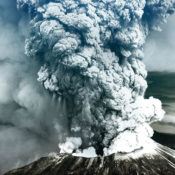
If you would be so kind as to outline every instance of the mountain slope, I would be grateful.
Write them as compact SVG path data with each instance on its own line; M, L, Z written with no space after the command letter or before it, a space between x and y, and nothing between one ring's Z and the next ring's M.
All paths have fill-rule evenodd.
M175 165L174 167L175 159L173 156L175 151L163 146L159 145L156 150L157 154L145 154L136 158L132 157L128 157L125 155L119 154L115 154L105 157L87 158L79 157L63 154L44 157L26 166L9 172L4 175L174 175L175 173Z

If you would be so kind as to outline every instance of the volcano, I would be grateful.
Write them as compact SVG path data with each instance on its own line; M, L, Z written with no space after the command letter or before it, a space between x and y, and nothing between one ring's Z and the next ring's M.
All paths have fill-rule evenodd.
M147 152L142 149L129 154L123 154L119 153L113 154L109 156L103 157L101 156L92 158L78 157L67 154L52 154L47 157L40 158L39 160L21 168L10 171L3 175L175 175L175 151L165 146L155 143L155 146L153 150L148 150L151 152Z

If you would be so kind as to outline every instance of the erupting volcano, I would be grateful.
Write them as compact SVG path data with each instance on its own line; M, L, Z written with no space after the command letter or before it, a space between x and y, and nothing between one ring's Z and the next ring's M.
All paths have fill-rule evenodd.
M61 154L72 154L73 156L86 157L108 156L114 153L120 156L127 153L132 155L139 150L146 150L145 153L153 153L163 155L164 152L175 153L171 150L162 148L156 144L150 139L153 134L153 130L150 124L163 118L164 114L160 101L152 97L145 99L144 95L147 88L147 84L146 80L147 74L143 61L144 57L144 46L147 38L152 31L160 31L162 24L166 22L168 16L174 13L175 7L175 0L17 0L17 9L26 17L22 20L28 25L29 30L25 36L25 54L29 62L34 61L37 65L36 67L38 84L42 84L48 94L48 98L52 97L53 106L57 108L55 115L55 119L50 126L59 130L58 135L58 149ZM168 160L173 165L173 161ZM107 169L102 171L107 173ZM44 121L44 113L42 119ZM162 151L158 151L160 147Z

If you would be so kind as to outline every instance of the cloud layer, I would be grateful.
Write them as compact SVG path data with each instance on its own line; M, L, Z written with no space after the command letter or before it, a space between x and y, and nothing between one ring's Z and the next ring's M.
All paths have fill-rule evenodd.
M61 117L62 114L58 108L63 106L59 101L55 100L53 96L46 92L42 86L37 81L37 73L40 67L37 61L32 60L24 55L25 38L27 35L28 27L27 20L28 16L24 13L17 10L16 5L16 1L12 0L0 1L0 54L0 158L0 174L10 169L24 165L27 163L58 149L57 144L64 134L62 134L62 127L64 127L65 119L63 124Z

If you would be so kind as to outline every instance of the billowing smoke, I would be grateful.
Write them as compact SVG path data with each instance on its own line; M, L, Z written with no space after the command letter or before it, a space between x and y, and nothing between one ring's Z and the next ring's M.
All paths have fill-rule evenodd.
M30 33L26 40L25 48L25 52L28 57L37 59L41 67L38 73L38 79L48 91L65 103L66 112L64 116L67 123L65 138L60 142L65 142L65 144L60 144L61 152L77 152L78 149L85 149L91 147L95 148L97 154L109 154L115 152L129 152L141 148L147 139L152 136L153 132L149 125L152 122L162 119L164 113L161 107L160 101L153 98L145 99L143 98L147 85L145 79L147 75L143 61L143 47L147 37L152 30L160 30L160 24L166 22L167 17L174 12L175 4L174 0L115 0L52 0L48 1L38 0L18 0L18 7L23 10L27 9L30 16Z

